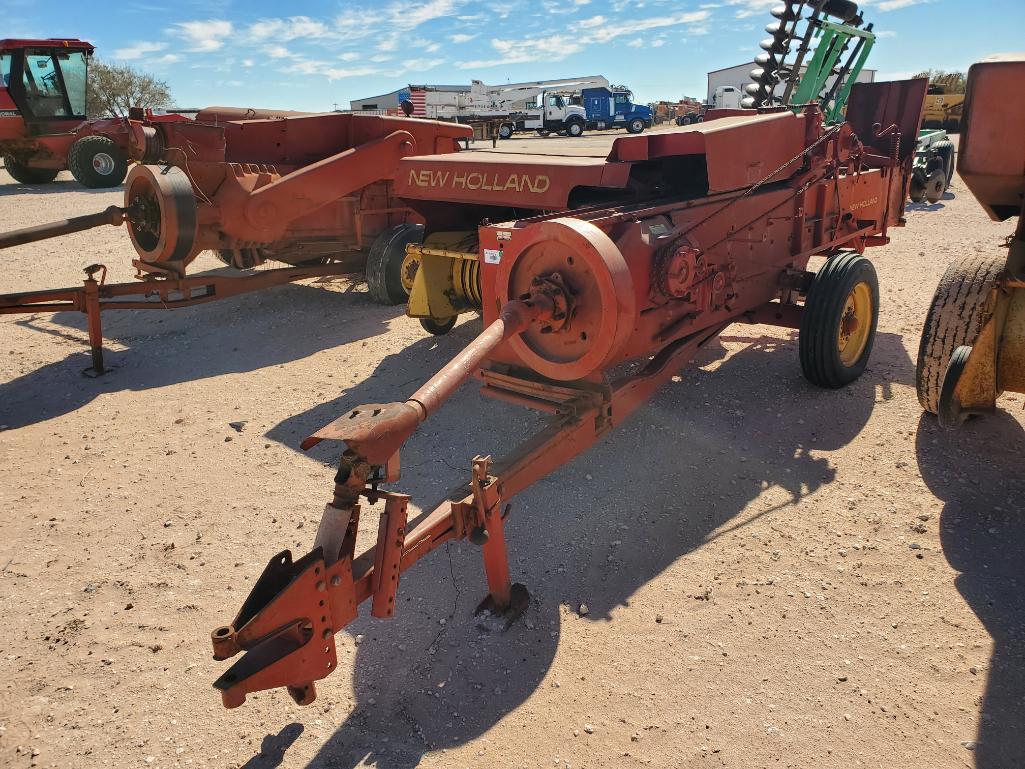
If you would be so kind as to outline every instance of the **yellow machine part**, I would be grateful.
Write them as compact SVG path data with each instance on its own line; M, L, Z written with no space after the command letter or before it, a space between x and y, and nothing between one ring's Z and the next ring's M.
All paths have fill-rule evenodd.
M1018 288L1012 288L1008 303L1007 314L1003 325L998 358L998 381L1000 390L1025 394L1025 284L1019 284Z
M462 313L479 310L481 305L480 270L477 233L473 231L437 232L428 236L422 244L408 244L403 273L407 273L406 266L417 262L406 313L412 317L445 321Z
M1025 394L1025 283L1006 279L994 289L995 298L993 315L983 328L971 347L971 353L957 379L956 394L961 408L971 413L981 413L992 411L1000 394L1005 391Z

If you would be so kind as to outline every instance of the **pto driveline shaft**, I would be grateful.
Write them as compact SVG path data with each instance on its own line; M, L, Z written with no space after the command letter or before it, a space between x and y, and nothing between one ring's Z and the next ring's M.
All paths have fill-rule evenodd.
M126 209L116 206L111 206L101 212L15 230L0 234L0 249L8 248L90 229L108 224L115 226L121 225L125 220Z

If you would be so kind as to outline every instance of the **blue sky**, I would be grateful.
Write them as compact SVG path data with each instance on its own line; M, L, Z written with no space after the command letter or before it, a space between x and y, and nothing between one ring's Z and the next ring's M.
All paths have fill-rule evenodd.
M96 44L98 58L140 66L168 82L178 105L200 107L212 104L316 110L347 107L349 99L385 93L408 83L468 83L471 78L495 83L599 74L632 87L639 101L704 95L706 72L753 59L776 0L385 0L291 2L212 0L127 0L115 3L24 0L4 0L3 36L80 37ZM990 53L1025 49L1025 0L872 0L860 3L881 36L870 62L882 79L899 78L925 68L961 69Z

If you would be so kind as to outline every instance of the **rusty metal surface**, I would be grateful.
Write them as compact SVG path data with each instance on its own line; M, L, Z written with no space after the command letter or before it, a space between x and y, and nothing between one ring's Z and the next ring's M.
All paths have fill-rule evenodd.
M521 160L500 154L485 162L475 157L407 158L399 166L414 172L487 168L524 175L567 172L567 188L582 174L605 180L605 169L627 169L631 190L625 203L580 204L577 210L551 212L478 227L485 331L404 402L354 407L305 441L304 448L329 438L345 444L324 526L334 526L335 511L353 510L357 495L387 502L375 545L356 556L351 519L339 563L351 563L351 580L325 596L314 577L267 578L271 587L246 603L271 613L278 631L261 624L246 638L252 663L240 662L246 683L218 681L228 705L237 705L246 692L286 684L298 702L310 701L312 682L330 672L313 665L302 631L321 602L352 607L373 598L372 614L389 616L399 575L447 541L465 538L481 547L489 594L482 606L503 614L525 603L526 589L513 585L503 527L507 500L586 450L634 412L730 323L754 319L788 325L798 322L810 257L885 243L886 228L897 223L909 176L900 156L902 109L921 114L910 98L896 99L879 108L896 122L872 135L888 146L883 156L867 151L848 125L824 127L820 111L721 120L706 131L679 132L678 137L617 141L614 158ZM474 374L483 378L485 392L553 414L545 428L498 463L477 455L471 464L469 479L439 505L407 522L380 483L396 481L402 444ZM526 194L521 183L488 190L453 206L445 184L411 185L400 170L397 190L416 190L436 232L468 231L481 220L482 201L520 207ZM747 148L758 125L776 136L785 149ZM315 549L303 567L332 569ZM224 633L239 636L253 614L250 610ZM616 366L632 359L637 362L622 374ZM712 184L737 188L710 194ZM266 660L267 679L258 668Z
M877 139L878 132L894 125L899 135L899 145L897 159L902 162L909 160L914 156L928 84L926 77L911 80L871 83L855 83L848 99L846 121L865 145L874 149L876 155L890 156L890 143Z
M959 175L993 220L1004 220L1019 213L1025 190L1025 101L1020 95L1025 76L1025 53L994 57L975 64L969 70L957 163Z

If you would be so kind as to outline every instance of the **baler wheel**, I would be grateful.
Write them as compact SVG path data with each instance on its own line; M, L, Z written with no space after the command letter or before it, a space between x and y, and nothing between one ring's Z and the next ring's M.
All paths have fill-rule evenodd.
M111 139L103 136L89 135L79 139L72 144L68 156L68 167L75 179L85 187L96 189L115 187L123 182L128 170L128 159L124 151Z
M3 154L3 162L9 175L21 184L41 184L53 182L60 171L56 169L34 168L20 162L10 154Z
M411 243L422 243L424 230L422 225L406 223L380 233L371 246L366 265L366 278L371 298L377 303L387 305L394 305L406 302L409 296L409 275L404 281L403 268L406 258L406 246Z
M809 289L802 317L799 339L799 349L801 365L805 377L816 386L833 389L843 387L860 377L867 365L873 345L878 319L879 292L875 268L869 260L855 253L842 253L829 258L815 276Z
M924 410L934 414L938 413L944 376L955 350L961 346L974 344L976 338L993 313L989 299L1006 264L1006 257L995 255L986 257L969 256L950 264L937 287L923 328L916 368L916 387L919 401Z

